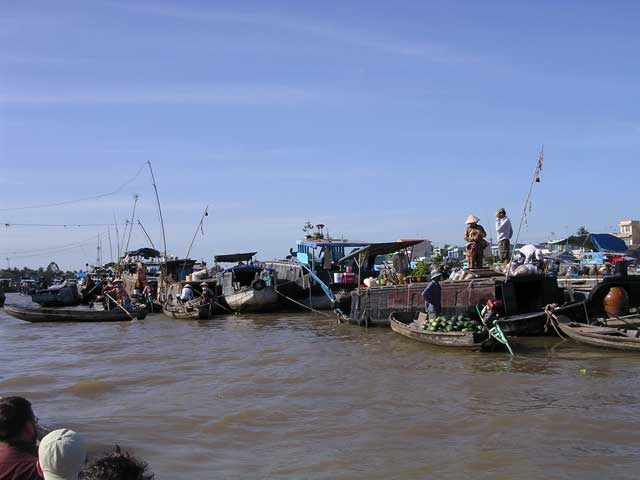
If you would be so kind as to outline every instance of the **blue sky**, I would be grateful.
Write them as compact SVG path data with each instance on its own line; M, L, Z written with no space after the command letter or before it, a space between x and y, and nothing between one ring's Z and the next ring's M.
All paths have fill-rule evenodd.
M640 172L639 49L640 4L633 2L557 1L535 2L318 2L78 1L40 2L0 0L0 223L106 223L130 217L134 194L140 194L137 215L158 244L160 235L150 178L145 170L114 196L57 207L21 210L9 208L80 198L111 191L135 175L144 161L152 161L163 205L170 253L184 255L206 204L210 208L204 235L197 238L192 256L210 259L213 254L256 249L264 259L285 255L299 236L304 221L328 224L331 234L371 241L424 237L439 243L462 243L464 220L471 212L491 227L495 210L503 205L517 224L541 144L546 149L542 182L536 186L523 241L539 241L571 232L583 224L593 231L611 230L621 218L639 218L635 180ZM52 259L69 269L95 261L98 233L103 237L103 257L108 260L107 227L45 228L11 226L0 230L0 264L40 266ZM142 232L134 229L130 246L147 246Z

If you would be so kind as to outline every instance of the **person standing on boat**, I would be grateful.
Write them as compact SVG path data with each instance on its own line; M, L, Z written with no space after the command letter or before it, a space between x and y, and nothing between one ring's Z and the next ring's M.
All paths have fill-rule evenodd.
M466 219L467 226L464 239L467 243L466 248L467 259L468 259L470 269L479 269L483 267L483 260L484 250L488 244L485 239L486 235L485 229L478 223L479 219L473 215L471 215Z
M441 313L441 302L442 292L440 282L442 275L438 270L431 273L431 280L427 286L423 291L422 294L425 304L425 310L431 320Z
M506 215L506 210L503 208L499 208L496 214L496 228L498 244L498 254L500 262L504 264L508 262L510 257L510 240L513 234L512 226L510 220Z

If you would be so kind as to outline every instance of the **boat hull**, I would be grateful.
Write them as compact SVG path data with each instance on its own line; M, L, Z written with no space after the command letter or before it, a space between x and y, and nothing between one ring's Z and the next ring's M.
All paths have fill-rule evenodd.
M572 322L568 316L559 315L555 323L561 332L576 342L602 348L619 350L640 352L640 339L635 335L640 335L640 331L636 330L629 331L607 327L600 327Z
M210 311L209 304L202 305L198 304L198 305L187 304L185 305L165 305L162 310L164 314L172 318L180 320L188 320L207 319L213 317L214 313L213 308Z
M234 293L225 296L225 301L233 311L240 313L253 312L251 313L271 312L277 309L279 301L279 297L273 288L265 288L258 290L251 288Z
M432 332L416 328L413 324L413 314L409 312L391 312L389 319L390 326L393 331L406 337L424 343L445 347L472 348L480 348L484 342L488 339L487 333L459 332Z
M4 311L9 315L22 320L34 323L55 322L84 322L88 323L97 322L113 322L130 321L135 318L140 319L146 317L146 310L132 310L127 313L119 308L108 311L101 310L41 308L29 307L22 307L11 305L4 305Z

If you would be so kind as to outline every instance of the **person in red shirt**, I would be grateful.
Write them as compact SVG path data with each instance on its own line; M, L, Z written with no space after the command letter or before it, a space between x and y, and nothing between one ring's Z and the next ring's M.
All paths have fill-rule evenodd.
M38 433L37 424L38 419L34 414L29 401L21 397L14 396L0 398L0 480L42 480L43 478L37 467L38 453L36 445Z

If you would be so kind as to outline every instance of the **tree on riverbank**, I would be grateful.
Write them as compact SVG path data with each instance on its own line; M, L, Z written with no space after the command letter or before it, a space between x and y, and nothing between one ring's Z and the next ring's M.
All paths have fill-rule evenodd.
M19 282L21 278L44 279L47 283L51 283L54 278L74 279L76 272L72 271L63 272L55 262L51 262L45 270L44 266L37 269L33 269L26 267L19 269L15 267L11 269L0 269L0 278L9 278L15 282Z

